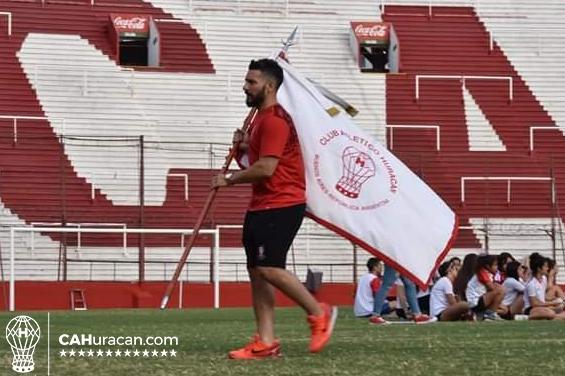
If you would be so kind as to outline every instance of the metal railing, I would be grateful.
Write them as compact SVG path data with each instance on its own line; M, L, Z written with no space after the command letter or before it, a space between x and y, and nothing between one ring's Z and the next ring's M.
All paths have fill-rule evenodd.
M184 187L184 200L188 202L189 200L189 191L188 174L186 173L170 173L166 176L171 177L176 177L181 178L183 179Z
M415 99L419 101L420 93L420 80L427 79L457 79L461 81L462 90L466 85L466 80L501 80L508 81L509 87L509 100L513 101L513 76L493 76L455 75L415 75Z
M123 253L124 257L133 257L127 250L128 247L127 242L127 224L123 223L74 223L70 222L64 224L64 226L78 229L77 234L77 244L76 249L77 253L80 257L80 253L82 245L82 232L79 230L83 227L117 228L121 228L124 232L123 237ZM30 227L40 228L60 226L63 226L63 224L59 222L32 222ZM32 254L35 250L35 232L30 230L30 250Z
M95 86L96 83L105 82L103 83L111 82L113 78L117 82L123 82L124 86L128 91L131 98L136 98L136 70L132 68L117 66L115 68L106 70L95 67L86 68L75 65L60 65L30 64L33 70L30 79L35 87L40 87L42 81L42 75L47 76L51 73L44 72L55 71L64 71L67 77L73 75L81 78L73 81L73 87L79 88L81 96L88 97L107 96L107 92L97 93ZM232 95L232 87L241 87L244 73L229 71L223 74L215 74L213 79L217 79L221 82L225 82L225 97L228 101ZM240 94L243 99L243 91ZM204 34L208 33L205 28ZM204 38L208 38L205 34Z
M12 13L10 12L0 12L0 16L6 16L8 24L8 31L7 29L8 36L11 36L12 34Z
M187 0L188 4L187 5L190 13L194 12L197 10L225 10L233 12L237 14L241 14L246 11L276 12L288 16L291 10L290 0L280 0L276 2L272 2L243 0L206 1L201 4L196 0Z
M75 228L65 227L17 227L10 227L10 256L9 307L10 311L15 311L15 237L16 233L35 232L70 233L74 233L81 234L85 233L100 234L122 234L126 235L131 234L190 234L195 231L192 229L168 229L122 228L93 228L79 227ZM201 229L198 234L205 235L212 235L213 242L212 251L215 254L214 259L214 282L216 285L214 291L218 293L214 298L214 307L219 308L219 254L219 244L214 243L218 236L218 229ZM142 274L141 269L144 268L145 260L140 252L140 259L135 262L139 265L140 271L140 277Z
M507 181L507 190L506 194L507 198L507 204L509 204L511 200L511 181L551 181L551 200L552 204L555 204L555 194L556 196L555 182L554 178L550 177L514 177L492 176L474 176L472 177L460 177L461 185L461 204L465 203L465 189L467 181Z
M0 119L12 120L13 124L13 136L14 144L18 142L18 120L32 120L30 121L37 120L58 121L62 121L62 128L64 131L65 125L65 118L54 118L35 116L10 115L0 115Z
M427 15L429 18L433 18L433 7L443 7L448 6L453 7L457 6L461 7L464 6L468 7L471 6L477 8L477 13L480 6L480 0L464 0L444 2L439 1L435 0L428 0L427 5L428 10ZM403 3L396 0L380 0L379 9L381 14L385 13L387 3L391 3L388 5L396 5L394 6L403 5L408 5ZM410 1L409 5L413 5L415 4Z
M68 0L64 1L58 0L60 1L54 0L41 0L42 7L43 6L50 4L48 3L58 4L62 3L66 4L85 5L89 4L86 2L77 2L73 3L73 2ZM115 6L121 5L118 0L114 0L117 1L113 4L106 2L100 4L107 5L117 5ZM90 6L94 6L98 4L96 0L89 0ZM127 5L130 6L132 5Z
M562 132L560 128L556 126L531 126L529 129L529 150L531 153L534 149L534 131L537 130L553 130L557 131Z
M440 129L440 125L386 125L386 128L390 128L389 137L389 149L392 150L394 149L394 136L393 132L394 128L420 129L434 129L436 134L436 150L440 152L441 146Z

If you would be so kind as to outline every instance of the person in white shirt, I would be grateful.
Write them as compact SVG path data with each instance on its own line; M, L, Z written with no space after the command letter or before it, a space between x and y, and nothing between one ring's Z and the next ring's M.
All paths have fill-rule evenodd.
M470 315L470 308L467 302L457 300L453 292L453 283L457 275L459 267L449 261L442 264L439 268L439 273L441 277L432 288L430 296L430 312L432 317L436 317L440 321L449 321L466 320Z
M479 320L485 319L488 320L501 320L497 312L504 313L500 306L504 296L504 291L501 285L495 283L493 279L497 269L497 256L485 254L477 257L477 270L475 275L470 279L465 292L467 301Z
M383 262L372 256L367 262L368 273L361 276L357 286L354 305L354 314L358 317L370 317L373 311L374 303L374 296L380 287L384 266ZM385 301L380 314L386 314L391 313L392 309L387 301Z
M522 266L518 261L512 261L507 264L505 272L506 276L503 283L504 293L504 297L502 303L502 305L506 311L500 316L509 320L513 319L516 314L522 313L524 306L523 294L525 289L525 285L523 282L525 275L525 266Z
M545 298L546 290L546 278L543 278L547 275L549 268L548 263L548 259L536 253L530 256L530 267L532 275L526 286L524 297L524 313L529 316L529 320L551 320L556 319L561 320L565 320L565 312L556 313L555 309L555 303L551 302L546 302Z

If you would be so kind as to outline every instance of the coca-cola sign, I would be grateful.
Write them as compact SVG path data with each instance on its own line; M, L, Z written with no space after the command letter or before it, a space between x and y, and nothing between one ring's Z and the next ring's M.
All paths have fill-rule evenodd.
M138 15L112 14L111 18L115 28L119 32L126 32L143 33L147 33L149 29L149 16Z
M387 40L389 36L389 25L385 23L373 22L351 22L351 26L354 32L356 37L361 40Z

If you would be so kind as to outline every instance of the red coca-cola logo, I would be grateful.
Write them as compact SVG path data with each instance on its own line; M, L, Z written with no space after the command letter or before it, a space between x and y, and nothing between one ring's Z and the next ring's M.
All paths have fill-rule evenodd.
M387 34L387 26L385 25L379 25L365 26L362 24L360 24L355 27L355 32L358 36L367 37L385 37Z
M122 29L135 30L147 30L147 18L141 17L136 17L126 18L119 16L115 17L113 21L116 28Z

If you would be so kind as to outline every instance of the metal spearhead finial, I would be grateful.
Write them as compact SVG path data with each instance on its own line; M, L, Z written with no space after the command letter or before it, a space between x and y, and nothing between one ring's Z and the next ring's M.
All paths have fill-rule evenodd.
M295 44L296 44L297 37L299 26L297 25L289 36L286 40L281 40L283 46L281 50L281 56L285 56L289 48Z

